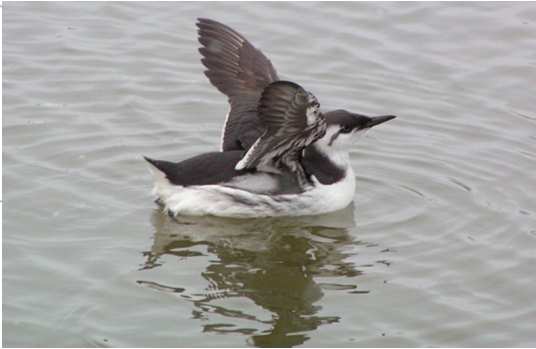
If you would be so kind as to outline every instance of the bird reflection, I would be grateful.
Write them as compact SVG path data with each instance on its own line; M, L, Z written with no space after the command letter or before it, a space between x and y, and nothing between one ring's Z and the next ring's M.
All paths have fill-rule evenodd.
M275 218L248 220L216 218L171 218L157 210L153 211L152 222L155 229L154 242L150 251L145 253L145 262L142 269L151 269L161 265L161 257L192 258L198 256L209 256L208 264L201 275L209 283L204 292L189 291L185 285L166 285L153 281L139 280L140 284L165 292L175 292L194 303L193 317L202 321L204 331L221 333L238 332L249 336L250 345L264 347L289 347L302 344L309 338L307 334L322 325L339 321L339 316L319 315L321 300L326 290L350 290L356 293L367 293L354 284L341 284L340 280L355 281L355 277L362 273L347 259L355 252L352 246L364 244L352 238L348 232L354 225L353 206L345 210L325 216L297 218ZM261 309L251 311L252 303ZM339 281L330 284L330 279Z

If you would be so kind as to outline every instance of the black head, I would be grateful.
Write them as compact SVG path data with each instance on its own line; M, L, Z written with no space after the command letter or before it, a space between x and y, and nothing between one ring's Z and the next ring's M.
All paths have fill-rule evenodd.
M365 129L370 128L377 125L395 118L397 116L391 115L380 116L374 117L370 117L363 115L348 112L348 111L340 109L324 113L325 118L328 125L340 125L340 133L350 133L356 131Z
M358 131L365 130L395 118L397 116L389 115L372 117L348 112L348 111L340 109L324 113L325 118L329 128L331 128L330 137L327 144L330 145L337 139L339 135L354 133Z

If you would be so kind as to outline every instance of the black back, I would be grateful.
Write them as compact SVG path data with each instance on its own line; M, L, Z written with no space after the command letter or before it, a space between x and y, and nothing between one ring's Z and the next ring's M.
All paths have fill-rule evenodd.
M156 160L145 157L146 160L165 174L168 179L172 184L184 186L197 185L205 185L216 184L229 181L236 176L246 173L248 171L237 171L233 168L243 155L244 151L228 151L226 152L215 152L205 153L185 160L180 162L172 162L160 160Z
M234 187L263 194L271 194L275 195L284 194L294 194L302 192L295 175L287 170L279 174L263 174L277 181L277 185L275 189L266 190L257 184L252 187L247 182L232 182L232 180L246 174L255 174L256 170L244 170L238 171L234 169L234 166L243 155L243 151L228 151L226 152L215 152L205 153L185 160L180 162L172 162L152 159L145 157L146 160L158 169L165 174L166 178L173 184L183 186L206 185L222 184L230 187Z

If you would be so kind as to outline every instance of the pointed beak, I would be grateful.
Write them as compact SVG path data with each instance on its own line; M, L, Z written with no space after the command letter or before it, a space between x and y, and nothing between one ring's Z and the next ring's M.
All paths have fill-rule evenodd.
M372 117L370 121L366 124L366 128L370 128L372 127L380 124L393 119L397 117L393 115L384 115L386 116L382 116Z

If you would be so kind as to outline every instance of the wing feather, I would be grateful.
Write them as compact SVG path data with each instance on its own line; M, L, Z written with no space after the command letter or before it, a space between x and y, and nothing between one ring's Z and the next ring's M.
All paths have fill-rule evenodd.
M258 102L264 88L273 82L279 80L276 72L270 61L261 51L257 49L239 33L225 25L210 19L199 18L197 23L200 42L202 46L199 50L202 56L202 63L207 69L205 73L211 83L221 92L229 98L230 110L223 132L221 151L248 149L262 133L262 127L259 122L256 111Z
M284 81L278 81L271 84L263 91L258 108L258 115L265 128L264 132L235 167L238 170L255 168L262 171L282 171L284 166L292 171L302 167L299 162L301 152L304 148L324 135L327 126L323 116L318 110L319 106L318 102L314 96L295 83ZM313 113L315 118L310 118Z

